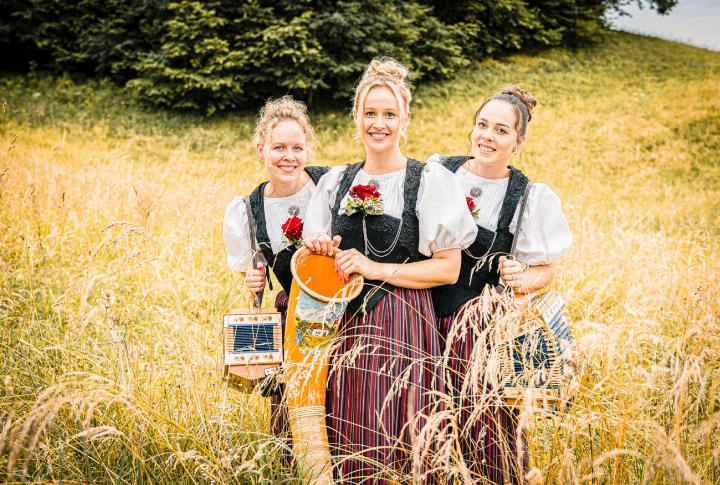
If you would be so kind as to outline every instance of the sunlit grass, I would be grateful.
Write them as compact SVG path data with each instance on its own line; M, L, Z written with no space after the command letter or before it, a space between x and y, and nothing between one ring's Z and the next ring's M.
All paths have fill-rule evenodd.
M4 76L0 84L0 247L0 474L6 481L65 480L113 482L238 482L294 479L281 465L280 441L268 438L268 409L264 399L228 390L220 380L220 317L225 309L240 304L241 286L225 265L221 226L224 208L233 195L247 193L264 175L251 143L254 114L206 118L145 111L107 84L76 84L67 78ZM576 240L563 262L557 285L570 301L579 346L591 368L570 412L561 419L531 419L529 432L534 476L547 483L720 483L720 281L720 53L619 33L597 47L577 52L557 51L477 64L450 82L418 88L405 154L424 161L432 152L465 154L471 117L479 102L507 82L520 80L541 102L523 156L513 162L534 180L548 182L560 196ZM315 113L320 163L356 161L363 155L347 111Z

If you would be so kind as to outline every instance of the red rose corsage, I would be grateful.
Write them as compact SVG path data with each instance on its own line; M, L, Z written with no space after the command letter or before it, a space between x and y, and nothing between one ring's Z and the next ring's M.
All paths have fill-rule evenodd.
M351 188L348 194L348 201L344 211L346 215L351 215L357 212L362 212L369 215L379 215L383 214L383 203L382 198L375 185L363 185L359 184Z
M303 220L296 216L291 216L282 224L281 228L285 239L292 245L297 247L302 244L302 240Z
M466 200L468 208L474 220L478 217L479 213L479 208L476 208L476 205L473 198L468 196L466 196Z

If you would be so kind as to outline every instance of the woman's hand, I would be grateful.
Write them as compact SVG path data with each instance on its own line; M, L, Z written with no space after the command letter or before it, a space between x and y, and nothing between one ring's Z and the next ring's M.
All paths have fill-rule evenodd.
M316 254L323 255L332 256L337 248L339 247L341 240L341 236L337 235L331 239L328 235L321 233L312 238L303 240L304 245Z
M335 257L335 270L344 282L348 282L351 274L355 273L359 273L367 279L374 280L382 280L386 278L383 274L383 269L393 265L378 263L370 260L366 256L356 249L352 248L347 250L340 251Z
M528 266L515 259L509 259L503 255L499 260L500 274L504 282L506 287L510 287L521 293L529 293L529 286L524 274L525 270Z
M500 274L506 286L511 288L520 293L529 293L540 290L551 283L555 275L556 269L555 264L549 264L533 266L529 266L514 259L509 259L503 256L499 258L499 262Z
M245 286L251 293L255 294L263 292L265 287L266 275L266 269L263 263L258 263L258 268L248 270L245 274Z

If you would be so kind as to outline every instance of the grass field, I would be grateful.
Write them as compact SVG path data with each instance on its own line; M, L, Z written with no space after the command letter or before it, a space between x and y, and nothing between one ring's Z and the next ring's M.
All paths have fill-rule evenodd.
M262 398L229 391L220 380L220 319L225 309L240 304L241 285L225 264L221 227L224 208L233 195L245 194L261 180L263 171L251 144L254 114L203 117L144 111L107 83L74 83L68 78L4 75L0 80L0 480L135 483L239 483L294 480L280 464L280 443L267 437L268 406ZM590 369L572 410L562 418L534 420L529 431L534 483L645 484L720 483L720 53L628 34L612 34L599 46L576 52L557 50L476 64L451 81L417 89L405 154L423 160L432 153L465 154L472 115L479 102L507 82L520 81L541 101L522 158L513 162L533 179L549 183L560 196L576 240L556 282L570 301L579 347ZM358 160L363 148L353 137L348 105L345 111L314 113L319 140L318 161L331 164Z

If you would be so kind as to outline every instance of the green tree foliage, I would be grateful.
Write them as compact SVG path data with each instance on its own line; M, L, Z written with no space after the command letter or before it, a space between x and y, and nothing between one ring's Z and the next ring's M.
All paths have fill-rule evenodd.
M313 102L349 98L356 80L369 60L378 55L392 55L411 67L413 81L446 78L471 60L549 46L576 45L596 40L604 32L606 11L620 12L631 1L638 1L665 14L678 0L411 0L407 1L353 0L80 0L74 3L57 0L0 0L0 49L17 54L14 58L44 68L110 77L150 104L166 108L200 110L208 113L247 105L274 96L290 93Z
M55 0L0 0L0 46L6 52L15 52L15 62L35 61L46 67L60 70L85 72L104 76L109 75L120 81L126 80L133 71L139 53L153 49L160 32L161 20L167 9L165 0L82 0L75 2Z

